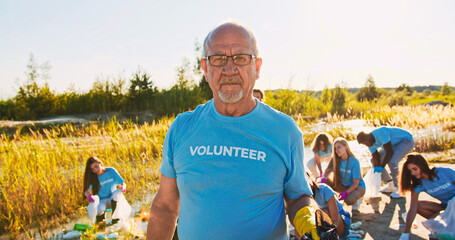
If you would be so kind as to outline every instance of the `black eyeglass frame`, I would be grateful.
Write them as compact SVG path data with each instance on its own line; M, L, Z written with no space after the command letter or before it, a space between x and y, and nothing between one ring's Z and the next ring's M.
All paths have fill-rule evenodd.
M208 61L210 65L218 67L223 66L225 66L227 63L229 58L232 58L234 64L238 66L245 66L251 64L252 59L256 59L256 56L253 54L235 54L230 56L224 55L211 55L201 59L206 60ZM248 56L249 58L248 62L244 64L240 64L236 63L236 57L238 57L239 56ZM218 64L213 64L211 60L212 57L225 57L224 63L222 64L216 65Z

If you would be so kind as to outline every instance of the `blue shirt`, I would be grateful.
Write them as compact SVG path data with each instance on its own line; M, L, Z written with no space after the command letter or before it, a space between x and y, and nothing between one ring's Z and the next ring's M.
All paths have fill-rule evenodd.
M283 193L292 199L296 199L303 195L313 196L311 190L306 182L303 161L303 141L302 134L294 120L287 116L258 101L256 107L249 113L240 117L230 117L219 114L215 109L213 100L199 106L193 111L178 115L170 127L164 143L161 173L170 178L176 178L180 199L180 208L178 226L178 236L184 239L287 239Z
M350 214L343 209L343 204L340 203L331 187L325 184L321 183L317 185L319 186L319 188L314 194L314 199L318 205L319 209L328 209L328 207L327 203L332 196L335 200L337 205L338 211L338 212L345 223L345 232L343 236L339 236L341 240L345 240L349 234L349 230L351 223L351 219Z
M340 166L340 172L341 176L342 184L347 187L351 186L353 183L353 179L360 179L359 182L359 186L366 190L365 185L365 184L362 178L361 173L360 165L358 160L352 156L349 156L349 163L347 167L346 166L346 165L348 161L341 161Z
M318 184L319 188L319 190L318 191L317 189L314 195L314 199L318 205L319 208L322 209L328 209L328 207L327 203L332 196L334 196L339 212L343 209L343 205L340 203L335 195L335 193L328 185L322 183Z
M370 152L372 153L376 152L379 147L383 147L383 145L391 141L391 145L394 146L402 141L407 140L413 140L413 138L411 134L407 131L403 129L396 127L378 127L370 133L374 136L375 140L375 141L371 147L369 147Z
M451 200L455 195L455 171L449 168L440 167L436 167L436 176L433 180L429 180L421 179L421 184L415 187L414 191L418 193L423 191L427 193L433 197L441 201L445 207L450 199Z
M98 195L101 198L99 199L110 198L112 194L116 189L116 186L123 183L124 181L115 168L110 167L106 167L105 169L105 173L102 175L98 175L98 179L100 183L100 189Z
M327 157L331 155L332 153L332 147L333 143L329 145L327 149L327 151L325 151L319 150L318 152L312 151L315 153L313 154L317 154L321 157Z

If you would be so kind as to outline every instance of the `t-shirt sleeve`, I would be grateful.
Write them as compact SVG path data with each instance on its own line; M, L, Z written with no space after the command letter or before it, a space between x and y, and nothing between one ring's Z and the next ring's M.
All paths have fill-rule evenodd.
M176 178L176 172L174 166L174 160L173 155L174 145L175 135L177 131L176 129L178 124L178 121L179 117L177 115L177 117L171 125L167 133L163 144L162 161L160 169L160 172L167 177L172 178Z
M369 147L370 152L372 153L376 152L378 147L382 147L385 144L391 141L390 132L386 127L381 127L377 129L376 129L371 132L373 135L375 139L375 144L374 142L373 146Z
M377 150L376 146L372 146L367 148L369 149L369 150L372 154L377 151Z
M451 180L453 182L455 182L455 170L448 168L443 167L438 169L439 174L440 174Z
M115 185L118 185L124 183L124 179L120 176L119 172L114 168L111 169L113 169L114 181Z
M312 196L312 192L307 181L305 177L305 171L303 163L304 156L303 151L303 139L304 138L300 137L292 150L290 156L290 162L288 165L288 169L285 181L285 193L288 197L292 199L296 199L303 195Z
M327 203L329 200L335 193L331 188L324 184L319 184L320 192L323 197L324 201Z
M420 193L424 190L422 185L420 185L416 186L413 190L417 193Z

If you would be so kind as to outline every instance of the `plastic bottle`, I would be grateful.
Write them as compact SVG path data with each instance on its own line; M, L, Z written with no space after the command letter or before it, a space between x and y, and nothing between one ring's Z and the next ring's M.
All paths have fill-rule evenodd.
M362 230L351 230L349 231L351 235L351 233L354 234L358 234L363 236L364 234L365 236L365 232Z
M105 221L106 225L111 225L112 223L112 209L108 208L110 209L106 209L105 212Z
M351 224L350 228L354 230L358 229L362 224L362 223L363 222L360 221L356 222L352 224Z

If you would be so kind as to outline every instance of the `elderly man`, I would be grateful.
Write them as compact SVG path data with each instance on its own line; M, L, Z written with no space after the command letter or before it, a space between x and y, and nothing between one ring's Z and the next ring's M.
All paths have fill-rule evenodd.
M178 115L168 131L163 148L160 188L152 204L146 239L171 239L178 219L178 237L184 239L288 239L285 218L285 206L290 219L300 234L309 233L318 239L312 214L314 210L309 206L312 193L306 181L303 163L303 147L302 134L297 125L292 119L255 99L252 94L255 82L259 77L262 61L258 56L258 51L253 33L244 26L231 22L220 25L210 32L204 41L202 66L214 98L205 104L199 106L193 111Z
M401 160L413 149L415 144L412 135L407 131L401 128L395 127L379 127L369 133L361 132L357 135L357 140L359 144L363 144L367 146L372 154L372 160L374 168L374 172L381 172L382 181L388 184L381 189L382 192L392 192L390 196L392 198L399 198L403 197L398 192L398 178L399 170L398 165ZM390 167L391 177L387 171L383 170L386 165Z

